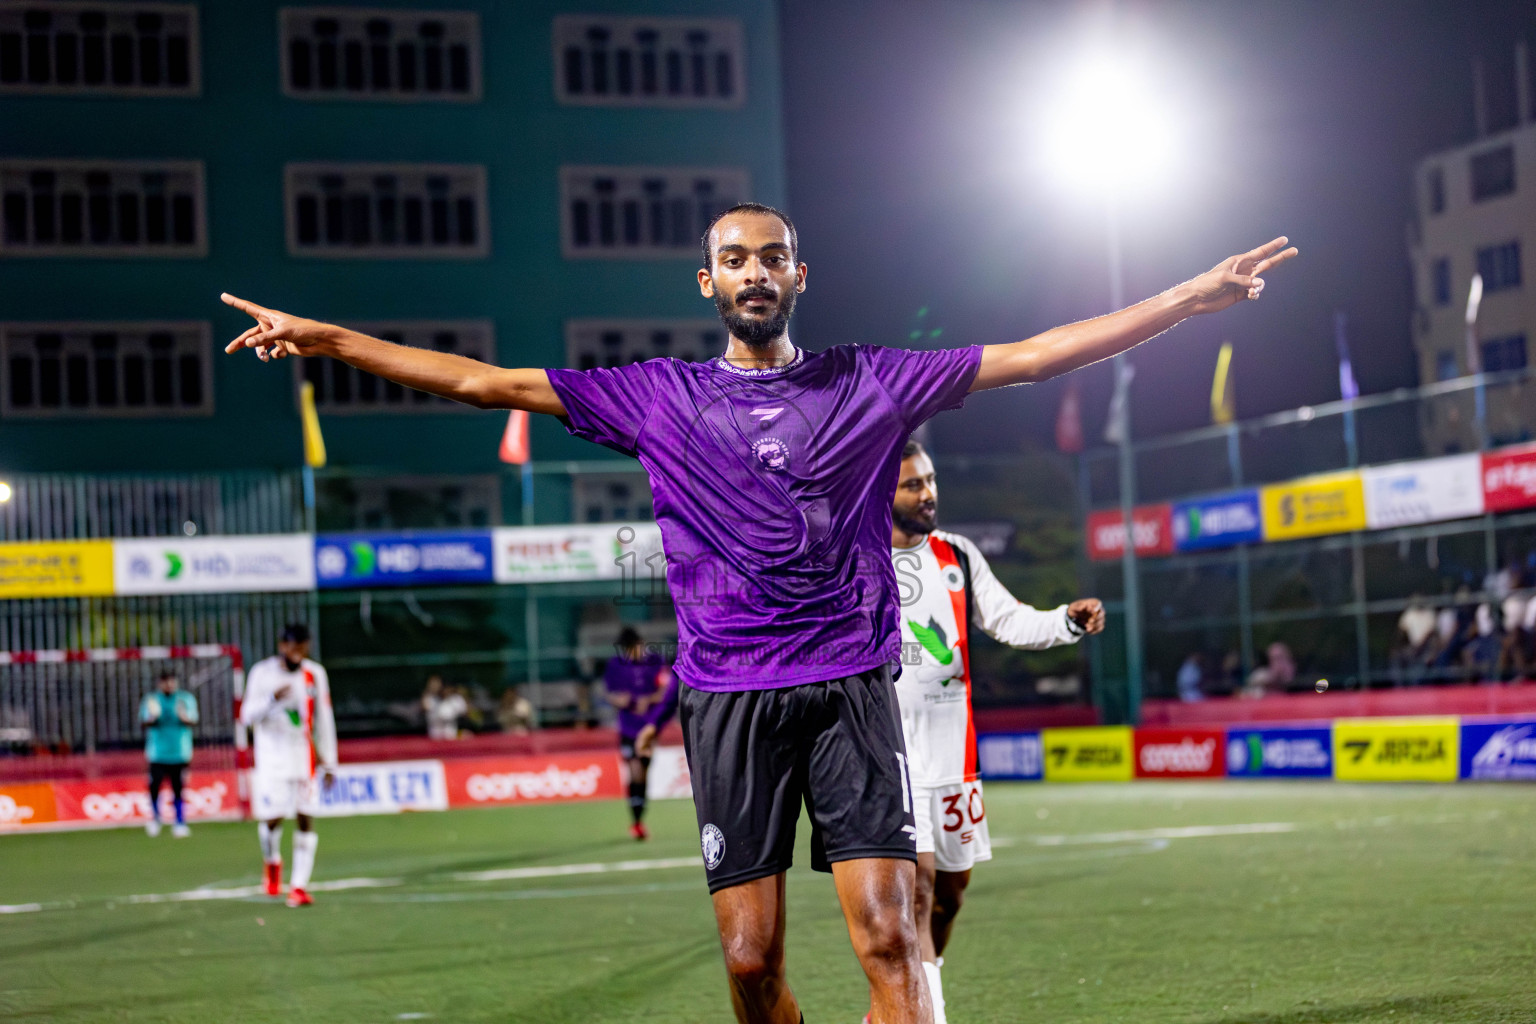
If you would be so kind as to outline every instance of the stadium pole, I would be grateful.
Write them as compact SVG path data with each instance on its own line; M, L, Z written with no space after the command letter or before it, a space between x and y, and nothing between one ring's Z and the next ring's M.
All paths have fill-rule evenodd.
M1134 453L1131 439L1130 390L1127 384L1121 414L1123 418L1118 438L1120 503L1124 529L1122 553L1123 599L1126 650L1125 723L1133 725L1139 724L1143 682L1139 569L1135 548L1134 519L1135 489ZM1111 193L1106 202L1107 247L1111 311L1124 308L1124 278L1119 211L1116 197ZM1115 378L1118 386L1127 356L1122 353L1114 357Z

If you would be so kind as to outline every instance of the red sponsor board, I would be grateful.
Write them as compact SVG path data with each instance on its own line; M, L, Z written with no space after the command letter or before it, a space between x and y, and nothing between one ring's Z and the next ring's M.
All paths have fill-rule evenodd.
M552 754L544 757L517 757L446 759L444 763L450 807L559 802L574 800L620 797L623 793L620 761L616 751Z
M1497 512L1528 508L1536 505L1536 445L1523 445L1484 453L1482 457L1482 474L1486 512Z
M55 803L53 787L46 783L0 785L0 829L14 828L53 823L56 819Z
M59 781L52 783L57 821L99 824L132 824L145 822L150 817L146 775L104 777L97 779ZM183 792L185 813L188 819L231 818L240 816L235 771L198 771L188 772ZM161 820L175 820L168 788L162 788L159 801Z
M1133 511L1133 527L1135 534L1135 551L1138 556L1159 556L1171 554L1174 549L1172 531L1171 504L1137 506ZM1122 557L1124 546L1124 522L1122 513L1118 508L1091 512L1086 520L1088 555L1095 560L1110 560Z
M1226 775L1225 732L1219 729L1181 729L1137 728L1134 733L1135 775L1139 778L1218 778Z

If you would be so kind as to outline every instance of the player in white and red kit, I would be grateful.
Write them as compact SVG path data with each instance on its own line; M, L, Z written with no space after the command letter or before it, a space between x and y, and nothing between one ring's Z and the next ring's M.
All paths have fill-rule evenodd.
M934 1024L945 1024L945 1004L940 977L941 958L975 862L991 859L990 841L976 759L976 737L971 698L969 630L974 625L998 641L1025 650L1076 643L1083 635L1103 630L1104 612L1098 599L1084 599L1045 612L1016 600L994 576L981 551L967 537L936 530L936 481L932 461L919 443L909 440L904 450L893 507L892 552L901 606L902 672L895 685L907 755L916 827L918 863L914 908L923 964L934 1008Z
M240 722L252 730L255 766L252 776L251 794L265 868L266 894L281 895L281 843L284 818L296 818L288 903L293 908L313 903L307 891L313 868L318 837L313 830L313 816L318 812L320 784L329 785L337 763L336 731L326 671L309 657L310 633L303 624L285 626L278 645L279 654L255 664L248 674L240 711Z

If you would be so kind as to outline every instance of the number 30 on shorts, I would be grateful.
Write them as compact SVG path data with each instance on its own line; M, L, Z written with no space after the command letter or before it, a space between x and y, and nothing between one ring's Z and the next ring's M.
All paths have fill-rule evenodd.
M965 826L967 817L972 825L977 824L985 819L984 803L980 789L973 784L968 784L962 792L943 796L943 831L954 832Z

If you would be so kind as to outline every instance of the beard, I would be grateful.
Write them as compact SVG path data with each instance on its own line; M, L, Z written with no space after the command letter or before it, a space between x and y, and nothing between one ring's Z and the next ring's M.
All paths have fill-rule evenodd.
M771 315L765 319L748 316L738 311L739 304L753 298L772 299L772 292L764 288L749 285L729 298L717 290L714 298L718 314L731 335L751 347L767 346L785 333L795 305L796 293L792 288L781 295Z
M893 522L902 531L910 535L926 535L936 529L936 503L928 502L915 506L908 510L893 509Z

